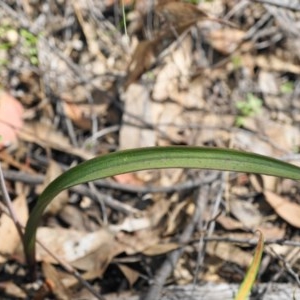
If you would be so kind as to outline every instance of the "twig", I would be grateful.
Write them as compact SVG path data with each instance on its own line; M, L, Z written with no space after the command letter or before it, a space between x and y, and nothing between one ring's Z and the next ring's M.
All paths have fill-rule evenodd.
M126 184L121 184L113 181L105 180L99 180L95 181L95 185L98 187L117 190L125 192L140 194L155 193L167 193L176 192L184 190L191 189L210 183L216 180L220 176L220 172L213 172L204 178L199 178L191 180L187 180L184 182L170 186L165 187L155 186L138 186ZM44 182L44 175L33 175L23 172L19 172L11 170L4 170L3 172L5 179L16 181L20 181L24 183L33 185L40 184ZM70 190L80 192L76 187L72 187ZM63 169L67 170L67 167Z
M96 188L94 183L92 182L88 182L88 185L96 201L100 206L102 213L103 221L103 225L106 226L108 225L108 218L106 208L105 201L101 194L100 194Z
M107 134L118 131L120 130L121 126L117 125L113 125L113 126L106 127L97 132L96 132L90 137L85 140L82 145L82 148L86 148L91 145L90 144L94 145L97 139L101 138Z
M118 211L127 215L138 214L140 213L140 210L133 207L125 203L121 202L109 195L102 193L95 192L90 189L86 186L82 185L78 186L76 186L71 188L71 192L72 191L81 195L87 196L93 199L97 198L96 199L96 201L102 202L107 206L114 210ZM94 193L97 193L97 197L95 196L96 194Z
M154 283L150 288L143 300L150 300L159 299L162 290L166 280L176 265L177 262L185 249L181 248L177 250L168 255L165 261L161 267L158 271L154 279ZM202 212L199 203L197 203L194 215L191 222L187 225L179 239L179 243L186 243L191 237L197 225Z
M207 232L207 228L211 225L210 224L206 222L205 218L203 218L204 214L204 213L207 209L209 190L210 187L207 185L200 190L197 202L202 213L201 218L199 218L198 222L199 226L197 229L201 232ZM193 287L192 294L194 293L197 282L197 281L201 266L203 266L204 259L205 257L206 247L206 243L204 240L204 236L200 236L198 245L198 249L196 265L194 273L193 283ZM199 223L200 220L201 223Z
M209 237L204 237L205 242L224 242L231 243L242 244L250 246L256 246L257 244L257 239L255 238L252 239L246 238L243 239L217 236L213 236ZM270 240L265 240L265 245L275 244L282 245L292 246L296 247L300 247L300 241L287 240L283 239L268 239ZM192 243L196 243L199 241L197 240L193 241L190 242Z
M215 220L215 216L218 215L218 211L220 210L220 207L224 190L225 190L225 173L223 172L221 176L222 176L220 186L218 189L218 193L214 202L214 205L211 213L212 221L207 224L208 225L208 229L207 236L211 236L213 233L215 229L216 222Z
M73 123L67 115L63 106L62 101L57 101L56 104L56 108L58 112L57 116L63 116L63 119L65 123L69 137L71 142L74 147L78 148L79 145L77 140L75 132Z

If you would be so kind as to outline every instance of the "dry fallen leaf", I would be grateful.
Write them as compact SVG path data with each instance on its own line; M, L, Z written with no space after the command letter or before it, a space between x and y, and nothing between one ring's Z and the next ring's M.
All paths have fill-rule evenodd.
M106 247L110 244L113 249L114 245L114 234L110 231L104 228L94 232L88 234L84 232L67 229L57 228L39 227L37 233L37 239L41 242L51 251L66 261L71 262L75 261L95 251L101 251L101 247ZM37 249L37 260L52 263L58 263L42 248L38 246Z
M177 243L175 243L169 242L171 243L159 244L155 244L148 247L142 251L143 254L147 256L154 256L164 254L177 249L181 246Z
M3 294L11 297L8 299L20 299L18 300L24 299L28 299L28 297L22 288L17 284L11 281L2 281L4 282L0 282L0 286L1 294ZM5 298L7 299L9 298Z
M129 65L129 70L127 79L124 85L125 90L126 89L133 83L140 78L141 75L150 68L150 66L154 63L155 59L155 54L157 42L156 40L147 40L145 41L141 41L137 46L132 56L132 59Z
M23 114L23 108L19 101L7 93L0 89L0 134L1 138L0 143L0 149L5 146L7 146L17 141L17 135L18 131L22 128L23 124L22 116Z
M192 42L191 38L187 37L181 41L180 47L170 50L172 52L172 56L167 56L164 61L165 65L162 66L159 70L159 72L156 77L156 81L153 90L153 99L160 101L163 101L167 99L171 99L177 102L177 98L179 98L179 91L188 89L192 61L191 57L192 47ZM167 110L170 114L172 111Z
M248 252L242 250L238 247L228 243L222 242L212 242L207 244L207 253L212 256L216 256L221 259L228 262L232 262L237 264L243 267L248 267L252 260L252 254Z
M131 217L127 217L121 224L111 225L110 226L111 229L116 232L122 231L129 232L134 232L140 230L148 229L151 228L152 224L152 223L149 217L146 217L136 218L129 216Z
M217 223L219 223L223 228L227 230L231 230L244 229L245 227L241 222L234 219L228 216L222 215L220 215L217 219Z
M72 299L70 291L66 288L61 280L59 275L55 268L50 264L43 261L42 266L43 274L47 282L51 283L51 293L54 294L57 299L64 300L70 300Z
M251 54L246 54L242 56L243 65L251 70L255 65L260 68L265 70L265 71L288 72L296 74L300 74L300 66L289 61L280 58L280 57L273 55L267 54L269 55L258 55L254 56Z
M69 199L68 193L67 189L62 192L58 194L50 203L47 207L45 211L45 213L52 214L50 215L54 215L57 213L67 204ZM37 193L40 193L45 189L48 184L62 173L62 170L60 166L53 160L51 160L48 167L46 174L45 179L43 184L37 188Z
M51 147L51 148L78 156L86 160L95 157L92 153L80 148L76 148L72 145L70 143L67 137L62 134L62 133L57 131L53 126L53 124L42 121L40 122L26 122L23 130L19 131L19 137L23 140L28 142L35 143L43 147Z
M8 257L5 257L14 253L20 243L20 238L12 219L5 214L2 214L0 220L0 236L2 241L6 241L0 243L0 252L4 256L0 255L0 264L6 261ZM12 204L14 209L21 224L25 224L27 220L28 216L28 208L26 200L26 195L22 194L15 199Z
M156 244L159 243L160 239L159 234L157 230L153 230L146 229L148 230L141 230L134 232L136 233L131 233L119 232L117 236L118 243L123 247L123 251L128 255L133 255L141 252L146 248Z
M80 105L78 104L65 101L63 101L62 104L63 104L64 112L66 115L68 117L79 127L86 130L91 129L91 125L92 125L91 119L90 119L84 115L84 112Z
M216 29L209 32L206 37L213 48L214 48L220 52L225 55L228 55L234 52L241 44L246 34L247 33L243 31L238 29L230 28L224 28L220 29ZM244 44L243 48L244 52L246 49L248 50L253 46L252 43L248 42L247 44Z
M132 173L124 173L126 174L122 174L114 176L113 177L115 181L121 184L125 184L139 186L143 186L144 184L144 182L137 177L136 174Z
M183 217L183 216L180 215L187 210L187 208L190 204L194 206L194 204L187 201L182 201L177 204L174 209L168 212L168 219L166 224L166 228L164 232L165 237L166 236L176 233L177 229L178 229L178 225ZM187 217L184 215L183 213L184 217Z
M265 223L258 227L257 230L261 231L261 232L263 235L265 240L278 239L283 239L285 236L286 232L286 228L284 226L283 228L281 227L276 226L272 223L271 222L269 223Z
M140 128L144 127L144 123L132 116L137 116L142 120L147 123L153 123L153 111L152 113L153 106L152 102L150 98L150 93L148 88L144 86L137 84L131 84L127 90L125 96L125 105L124 109L128 113L123 116L123 124L120 131L119 143L121 149L135 148L140 147L154 146L156 139L156 134L154 130L146 128Z
M76 268L87 272L85 274L85 279L89 280L98 277L102 277L105 271L113 258L117 255L122 252L122 247L118 247L117 243L104 243L100 248L76 260L71 262L71 265Z
M249 202L242 200L234 199L230 199L230 210L233 215L245 226L249 228L255 228L259 225L260 225L263 220L263 217L258 208L255 207L255 205Z
M138 279L140 275L139 273L131 268L124 264L118 264L118 266L126 278L131 288Z
M269 191L265 191L264 194L266 200L279 216L286 221L286 222L295 227L300 228L300 205L292 202L287 199L277 195L274 193Z

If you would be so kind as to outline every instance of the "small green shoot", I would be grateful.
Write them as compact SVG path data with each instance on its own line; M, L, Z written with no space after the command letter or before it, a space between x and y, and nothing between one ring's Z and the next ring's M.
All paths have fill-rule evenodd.
M260 265L264 247L264 239L262 233L259 231L260 236L259 239L255 252L252 262L242 283L235 298L235 300L244 300L248 299L248 296L251 291L252 288L259 270Z
M7 42L3 42L1 43L0 44L0 50L6 50L7 51L8 50L12 47L11 43Z
M0 67L3 66L7 66L9 62L7 59L0 59Z
M199 4L199 0L185 0L184 2L192 4L197 5Z
M127 22L125 7L124 0L122 0L122 18L124 30L125 38L126 36L127 40L129 39L128 36L127 27L127 23L125 22Z
M32 65L38 65L38 50L37 46L38 40L39 37L35 35L29 31L25 29L21 29L20 31L20 35L23 37L24 41L25 54L27 55Z
M239 114L236 119L236 126L243 126L245 119L245 118L253 116L258 114L261 110L263 102L262 100L251 93L247 93L246 101L237 101L236 106L237 110L238 108Z
M292 93L294 90L294 83L291 81L287 81L283 83L280 87L280 92L283 94L292 94Z
M7 34L11 29L12 28L8 25L4 25L0 26L0 67L2 66L6 66L9 64L9 60L5 57L7 57L6 53L13 47L13 44L9 41L7 41Z
M242 60L241 56L235 55L236 56L232 56L231 60L233 64L235 70L241 67L242 65Z

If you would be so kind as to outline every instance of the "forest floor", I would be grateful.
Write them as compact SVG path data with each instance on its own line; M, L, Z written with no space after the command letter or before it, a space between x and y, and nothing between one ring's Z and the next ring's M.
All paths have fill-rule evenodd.
M7 188L20 221L24 225L39 195L48 183L69 167L96 156L123 149L152 146L187 145L231 148L259 153L300 165L300 1L248 1L220 0L202 1L199 5L176 1L124 0L122 5L112 0L99 1L93 0L18 1L0 0L0 123L1 145L0 158ZM37 248L38 280L30 282L18 234L3 204L0 209L0 299L132 299L143 293L141 299L156 300L166 295L166 287L213 284L213 289L220 285L241 283L252 259L257 240L256 229L263 233L266 243L256 286L268 284L264 292L280 283L299 289L300 249L300 184L295 181L264 176L214 171L171 169L139 172L117 176L73 188L61 194L48 208L38 232L38 240L64 261L63 265L41 248ZM88 285L88 289L66 270L66 266L72 267Z

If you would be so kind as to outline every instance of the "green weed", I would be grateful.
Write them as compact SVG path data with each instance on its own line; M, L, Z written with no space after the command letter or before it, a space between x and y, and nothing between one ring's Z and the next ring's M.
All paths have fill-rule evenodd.
M29 31L25 29L21 29L20 32L21 37L23 38L24 44L25 55L28 57L32 65L38 65L38 50L37 45L39 37L35 35Z
M236 103L236 107L238 110L238 115L236 118L236 126L241 127L239 126L243 126L245 119L245 118L253 116L258 114L261 110L263 102L262 100L251 93L248 93L245 101L239 101Z

